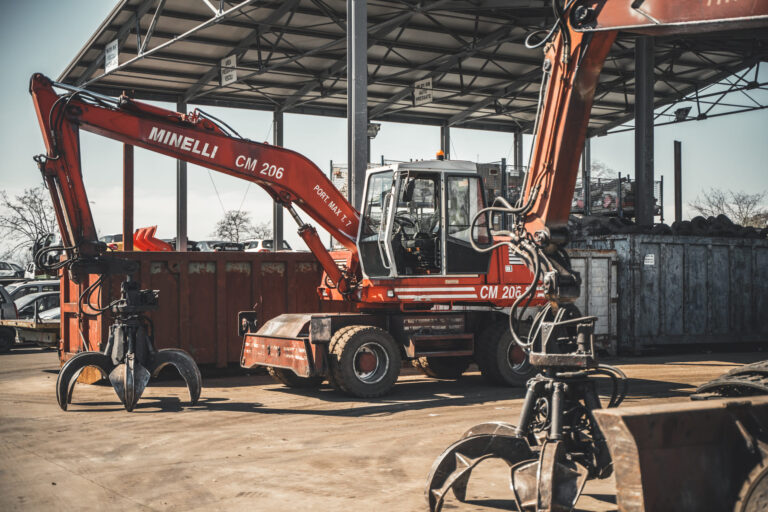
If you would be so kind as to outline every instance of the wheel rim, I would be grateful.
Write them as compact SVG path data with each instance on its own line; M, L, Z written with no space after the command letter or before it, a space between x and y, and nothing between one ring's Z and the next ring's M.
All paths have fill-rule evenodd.
M513 341L509 346L507 350L507 361L512 371L516 373L525 373L529 365L525 352Z
M360 346L354 354L353 362L355 374L358 380L367 384L374 384L379 382L384 379L389 368L389 356L383 346L374 342L367 342Z

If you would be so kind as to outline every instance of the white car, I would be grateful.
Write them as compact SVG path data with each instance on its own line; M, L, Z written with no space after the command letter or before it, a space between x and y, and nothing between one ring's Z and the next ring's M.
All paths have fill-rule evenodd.
M274 241L271 239L252 239L244 242L246 252L274 252ZM292 251L292 249L286 240L282 240L282 246L280 250L285 251Z
M23 271L20 267L16 266L4 261L0 261L0 277L9 278L23 277Z

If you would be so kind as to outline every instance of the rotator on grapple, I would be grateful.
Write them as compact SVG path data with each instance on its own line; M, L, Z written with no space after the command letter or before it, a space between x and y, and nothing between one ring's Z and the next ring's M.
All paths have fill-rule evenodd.
M37 268L51 272L63 269L69 272L74 283L86 282L90 275L96 274L100 276L82 292L78 299L78 316L98 316L109 310L114 319L107 342L100 351L88 350L76 354L65 363L60 370L56 385L57 402L64 411L71 402L75 385L84 369L88 367L96 368L104 378L109 380L127 411L133 411L151 377L156 377L165 366L172 365L177 369L188 387L191 404L195 404L199 398L202 386L202 377L194 359L185 351L178 349L154 349L152 322L145 314L158 308L159 290L140 290L140 284L130 276L139 270L139 263L105 254L106 246L101 242L89 242L78 248L59 246L41 248L35 255ZM126 278L121 284L121 296L104 307L95 306L90 299L97 290L101 293L104 275L125 274ZM54 263L46 255L58 252L75 255ZM37 161L44 165L44 158Z

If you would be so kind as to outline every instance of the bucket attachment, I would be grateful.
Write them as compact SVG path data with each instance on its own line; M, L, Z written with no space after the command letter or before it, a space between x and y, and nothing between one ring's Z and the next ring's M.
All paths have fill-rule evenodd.
M765 470L768 462L768 396L736 399L722 399L624 408L594 411L594 416L608 442L614 464L618 492L617 501L619 510L635 512L663 510L707 512L717 511L757 512L765 510L768 482Z

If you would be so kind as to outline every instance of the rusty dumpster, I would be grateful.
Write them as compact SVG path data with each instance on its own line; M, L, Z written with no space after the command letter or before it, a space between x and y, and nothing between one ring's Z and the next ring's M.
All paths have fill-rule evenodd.
M259 325L283 313L350 311L350 305L342 302L321 301L316 292L322 276L321 267L312 254L307 252L125 252L119 256L140 262L140 269L136 276L144 288L160 290L160 308L149 315L155 332L154 340L157 348L180 348L190 352L198 364L220 367L239 363L242 339L238 334L237 315L239 311L254 309L258 314ZM78 300L87 283L76 284L63 274L61 288L61 328L60 355L62 363L81 350L100 350L100 344L106 340L111 317L108 311L99 317L79 313ZM101 293L92 294L92 303L102 308L118 297L123 275L105 276ZM99 277L90 276L90 284Z

